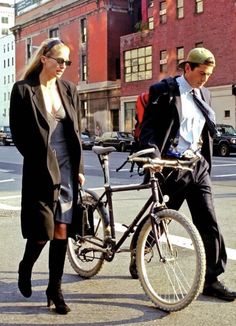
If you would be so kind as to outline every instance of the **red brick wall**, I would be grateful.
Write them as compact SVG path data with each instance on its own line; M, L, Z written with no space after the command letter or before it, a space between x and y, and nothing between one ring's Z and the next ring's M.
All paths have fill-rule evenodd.
M116 67L117 61L116 63L117 58L120 62L120 36L123 35L129 34L132 29L132 22L129 15L123 13L117 12L108 12L108 23L107 27L108 33L108 68L108 79L111 80L115 80L117 79L116 72Z
M88 43L87 47L88 65L88 82L91 83L107 80L107 15L105 11L104 11L95 15L91 15L88 19Z
M161 79L166 76L160 74L159 70L160 50L168 50L168 75L175 75L180 72L176 72L176 47L184 46L186 56L190 49L194 47L196 43L203 42L203 46L209 49L215 54L217 65L213 75L208 82L207 86L218 86L236 83L236 67L235 62L236 44L235 40L236 30L236 5L235 0L220 1L210 0L204 1L204 12L199 14L195 14L195 1L184 1L184 8L185 12L183 20L176 20L176 12L175 1L167 0L168 5L167 10L168 16L166 24L159 24L159 0L154 0L153 13L155 28L153 32L143 33L139 33L122 37L121 40L121 57L123 61L123 52L128 49L137 48L148 44L152 44L153 50L153 76L152 80L129 83L124 83L122 74L122 96L135 95L148 88L150 84ZM123 68L123 62L121 63Z

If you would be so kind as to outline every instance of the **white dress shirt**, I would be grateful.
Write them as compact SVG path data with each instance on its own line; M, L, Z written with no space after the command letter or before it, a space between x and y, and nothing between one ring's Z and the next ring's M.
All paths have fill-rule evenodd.
M205 123L205 119L201 111L194 102L191 92L193 89L183 76L176 79L179 86L180 96L180 105L177 105L179 115L180 125L179 133L177 143L178 143L176 147L171 147L169 153L174 151L180 154L180 157L186 150L190 149L195 152L199 149L199 142L203 127ZM201 97L199 89L195 88L194 90L199 97Z

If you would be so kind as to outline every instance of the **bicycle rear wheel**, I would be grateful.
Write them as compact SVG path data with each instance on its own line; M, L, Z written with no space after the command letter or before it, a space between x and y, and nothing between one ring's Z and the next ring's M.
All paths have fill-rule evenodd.
M77 240L70 238L68 240L68 244L67 253L69 261L72 267L78 275L84 278L89 278L97 274L101 269L103 265L104 261L104 253L98 250L104 246L105 236L107 232L106 225L105 220L106 222L105 210L104 206L96 206L97 200L95 197L90 194L86 193L83 197L83 202L89 215L88 220L89 218L90 228L92 225L92 232L85 233L84 237L78 236ZM83 230L86 229L83 225Z
M197 296L203 285L205 274L205 253L203 244L200 236L196 228L190 220L176 211L170 209L166 209L158 212L154 223L157 234L158 242L158 246L155 242L154 235L151 223L151 218L149 218L143 227L138 238L136 256L139 279L145 292L157 307L166 311L177 311L183 309L193 301ZM157 251L159 247L161 254Z

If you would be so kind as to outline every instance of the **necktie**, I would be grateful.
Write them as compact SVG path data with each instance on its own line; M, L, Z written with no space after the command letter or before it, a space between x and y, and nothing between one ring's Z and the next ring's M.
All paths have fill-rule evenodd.
M215 114L212 108L204 101L197 96L194 90L192 90L191 93L193 97L193 99L198 108L200 109L205 119L211 136L213 136L216 132L215 118Z

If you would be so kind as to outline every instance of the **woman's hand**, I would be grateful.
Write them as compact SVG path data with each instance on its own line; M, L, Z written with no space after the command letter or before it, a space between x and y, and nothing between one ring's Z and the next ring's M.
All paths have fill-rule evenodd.
M85 178L84 174L80 173L79 172L78 177L79 182L82 186L85 182Z

